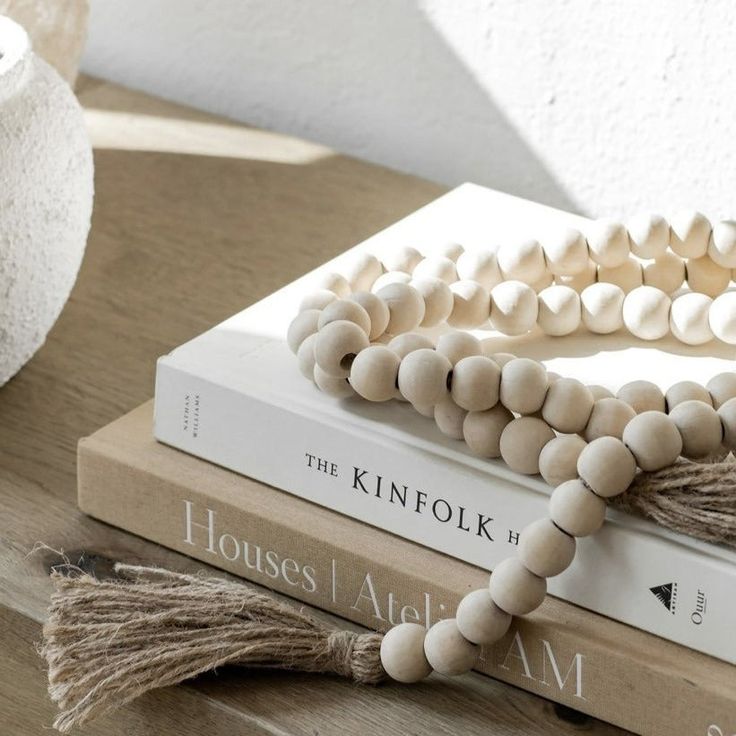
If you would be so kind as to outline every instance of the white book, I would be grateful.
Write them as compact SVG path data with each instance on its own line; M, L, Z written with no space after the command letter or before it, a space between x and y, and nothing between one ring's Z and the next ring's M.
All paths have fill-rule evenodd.
M312 272L159 359L156 371L155 436L161 442L488 570L514 551L517 535L526 524L546 514L551 489L539 478L514 474L500 461L476 458L463 443L443 437L434 424L398 400L378 405L356 399L339 401L325 395L301 375L284 340L285 331L318 272ZM581 539L575 561L565 573L548 581L550 594L723 660L736 664L736 551L695 540L610 508L605 526L597 535ZM623 382L647 378L665 389L677 380L706 380L721 371L734 369L733 350L721 343L692 348L668 339L650 343L637 342L627 335L592 336L583 332L567 338L548 338L538 333L520 338L500 336L489 329L476 331L477 336L494 339L494 349L540 359L553 371L616 390ZM514 237L538 237L552 227L567 225L584 229L586 219L470 184L464 184L316 270L339 270L341 259L362 249L379 254L404 243L426 251L448 237L475 249Z

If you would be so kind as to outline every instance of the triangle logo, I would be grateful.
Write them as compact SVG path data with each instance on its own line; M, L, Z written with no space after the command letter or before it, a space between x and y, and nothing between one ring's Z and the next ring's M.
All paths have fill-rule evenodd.
M669 611L674 614L675 610L677 593L677 582L670 582L659 586L651 587L650 590L653 594L662 604Z

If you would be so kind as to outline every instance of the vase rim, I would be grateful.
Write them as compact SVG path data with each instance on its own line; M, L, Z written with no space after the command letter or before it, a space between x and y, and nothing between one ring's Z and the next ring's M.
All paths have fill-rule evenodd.
M18 71L17 67L21 66L30 53L30 40L24 28L7 16L0 15L0 96L5 90L7 83L13 84L14 70Z

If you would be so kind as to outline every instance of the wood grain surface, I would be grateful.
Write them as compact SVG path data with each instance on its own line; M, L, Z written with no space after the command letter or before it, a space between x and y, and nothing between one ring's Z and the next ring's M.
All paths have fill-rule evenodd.
M83 516L75 505L75 442L152 396L155 358L442 193L436 185L336 154L322 146L251 129L91 79L82 79L78 87L95 145L96 201L88 249L75 291L43 348L0 392L0 731L5 736L47 733L55 711L47 697L43 663L35 651L50 592L48 569L64 555L99 575L110 574L111 560L159 564L190 571L203 565ZM436 677L421 686L360 687L331 677L228 669L181 686L153 693L78 732L111 736L274 734L569 734L583 730L605 735L623 732L476 673L451 680Z

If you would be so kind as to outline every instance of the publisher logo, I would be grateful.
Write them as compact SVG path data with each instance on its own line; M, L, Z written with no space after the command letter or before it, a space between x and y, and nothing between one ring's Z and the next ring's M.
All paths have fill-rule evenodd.
M651 587L650 590L657 599L661 602L664 607L672 613L675 613L677 594L677 582L670 582L659 586Z

